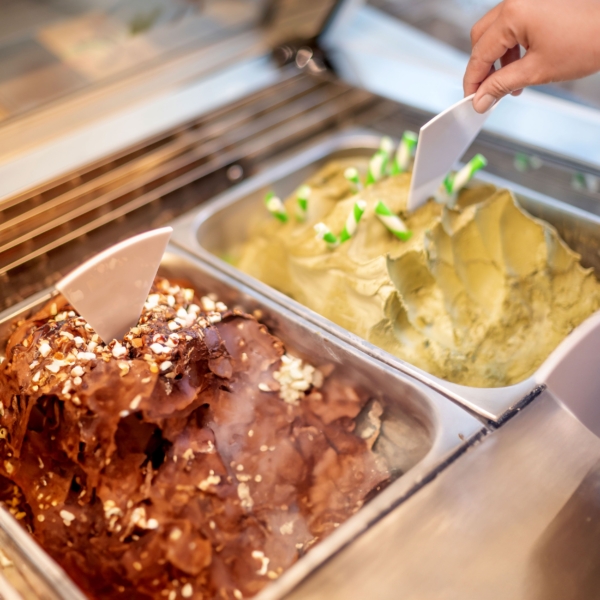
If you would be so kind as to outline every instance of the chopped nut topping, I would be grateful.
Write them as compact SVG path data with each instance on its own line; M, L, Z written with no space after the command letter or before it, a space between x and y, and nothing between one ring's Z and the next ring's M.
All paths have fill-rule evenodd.
M214 486L220 484L221 480L220 476L211 474L209 476L198 484L198 488L202 491L207 491L210 486Z
M142 395L138 393L130 403L129 408L132 410L136 410L139 406L142 400Z
M112 355L116 358L118 359L123 357L128 353L127 348L123 346L120 342L116 341L112 349Z
M237 492L240 499L242 507L248 510L252 509L254 504L253 500L250 495L250 489L247 483L238 483Z
M286 354L281 357L281 368L272 375L280 383L280 396L287 404L297 404L303 393L309 390L312 386L319 387L322 383L322 374L312 366L304 363L301 359Z
M67 510L64 509L59 512L59 514L63 521L66 526L70 526L71 522L75 519L75 515Z
M203 296L200 300L201 305L203 310L206 312L214 311L216 307L214 301L210 298L206 296Z
M68 365L67 361L53 359L52 363L45 365L45 368L49 371L55 374L59 372L61 368L67 365Z
M264 552L255 549L252 553L252 558L261 561L261 566L257 573L258 575L262 576L266 575L270 559L264 555Z
M291 535L293 532L294 527L294 523L295 522L291 521L284 524L280 527L280 533L283 535Z
M80 365L76 365L71 371L71 375L75 377L80 377L84 374L84 370L82 366Z
M130 367L128 363L123 361L118 363L118 364L120 371L120 375L121 377L126 376L129 372L130 371Z
M169 347L164 346L157 342L154 342L150 347L153 353L158 354L169 353L170 351Z

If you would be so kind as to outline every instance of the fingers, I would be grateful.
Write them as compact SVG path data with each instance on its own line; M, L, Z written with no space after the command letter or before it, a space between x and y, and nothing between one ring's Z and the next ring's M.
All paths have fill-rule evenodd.
M489 76L480 86L473 101L473 105L476 111L481 113L485 112L497 101L503 97L514 92L516 96L526 86L539 83L542 81L541 73L536 56L528 52L525 57L509 64Z
M488 74L495 61L504 56L509 50L519 44L511 30L500 15L483 34L473 49L464 77L463 84L465 96L475 93Z
M512 63L521 58L521 49L519 45L517 45L507 51L503 57L501 57L500 62L502 67L505 67ZM519 96L524 90L520 89L511 92L511 95L515 96Z
M499 15L502 7L502 2L501 2L488 12L472 27L470 35L471 37L471 46L474 47L477 43L483 34L496 19Z
M521 58L520 47L521 46L517 45L507 50L505 54L500 58L501 66L504 67L517 60Z

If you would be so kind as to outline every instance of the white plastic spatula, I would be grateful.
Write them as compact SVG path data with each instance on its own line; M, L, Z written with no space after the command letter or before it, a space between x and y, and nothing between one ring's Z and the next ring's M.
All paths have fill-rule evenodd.
M445 178L468 148L483 126L492 109L481 115L474 110L472 103L474 94L458 102L435 117L420 129L408 200L408 210L413 211L424 203L436 193Z
M572 332L556 349L537 372L535 377L538 384L545 384L553 396L557 400L582 423L598 437L600 437L600 310Z
M77 311L90 325L106 344L114 339L121 339L129 329L137 324L145 302L172 232L172 227L165 227L138 235L113 246L89 260L60 281L56 287L68 300Z

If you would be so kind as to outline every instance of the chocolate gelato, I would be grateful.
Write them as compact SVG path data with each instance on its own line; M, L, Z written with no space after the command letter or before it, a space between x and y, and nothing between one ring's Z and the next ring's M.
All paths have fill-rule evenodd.
M3 501L89 597L141 599L211 598L236 599L253 596L360 508L372 492L382 487L391 475L384 461L371 449L377 438L382 406L359 393L334 373L326 373L286 353L285 346L252 316L227 307L213 297L196 297L194 291L159 278L151 291L139 323L121 340L106 345L60 296L49 302L37 315L16 325L0 368L0 466ZM369 426L359 435L356 424L367 410Z

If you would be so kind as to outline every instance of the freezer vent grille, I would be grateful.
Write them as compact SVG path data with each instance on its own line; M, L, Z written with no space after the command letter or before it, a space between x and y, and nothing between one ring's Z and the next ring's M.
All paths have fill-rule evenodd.
M282 79L278 84L123 152L23 194L8 199L0 204L0 310L9 306L52 284L81 261L120 240L147 229L160 226L225 189L240 179L253 174L263 162L307 139L349 123L360 123L373 110L377 111L385 102L366 92L322 76L310 75L291 67L283 71Z

